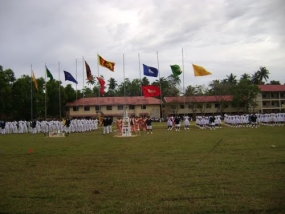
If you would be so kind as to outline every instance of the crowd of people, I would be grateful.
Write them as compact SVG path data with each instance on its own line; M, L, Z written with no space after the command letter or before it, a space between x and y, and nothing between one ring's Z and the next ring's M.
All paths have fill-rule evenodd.
M17 134L30 133L34 134L41 133L48 134L46 133L58 131L67 133L76 132L83 132L92 131L98 129L98 119L75 119L71 120L67 118L67 119L61 121L57 120L52 120L48 121L44 120L38 121L40 120L26 121L14 121L10 122L0 121L0 128L1 134Z
M42 133L46 134L50 132L57 131L68 133L79 132L85 132L97 130L101 125L102 129L102 134L108 134L113 132L112 127L113 122L114 122L112 117L103 116L98 119L66 119L61 121L57 120L53 120L47 121L43 120L23 121L0 121L0 134L16 134L31 133L33 134ZM233 127L237 128L242 127L247 127L256 128L261 125L274 126L280 126L285 124L285 113L256 114L252 113L253 114L233 115L224 114L224 125L228 127ZM140 131L144 131L148 134L153 134L152 124L153 120L149 117L135 116L131 116L129 120L130 127L132 134L138 135ZM213 130L222 127L222 119L220 115L212 115L208 116L196 116L195 126L201 129L207 129ZM187 115L183 116L171 116L171 115L166 118L167 124L167 130L181 131L182 124L184 130L189 130L191 118ZM122 135L123 123L123 118L118 116L115 122L118 135Z

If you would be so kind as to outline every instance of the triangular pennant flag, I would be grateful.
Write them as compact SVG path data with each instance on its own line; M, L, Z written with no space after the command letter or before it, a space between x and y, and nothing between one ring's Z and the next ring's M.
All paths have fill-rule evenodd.
M194 72L194 75L197 76L202 76L211 75L212 73L208 71L204 68L200 66L192 64Z

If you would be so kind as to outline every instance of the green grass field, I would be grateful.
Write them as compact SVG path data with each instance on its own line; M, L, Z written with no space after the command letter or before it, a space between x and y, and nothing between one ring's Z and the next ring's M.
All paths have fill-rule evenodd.
M279 127L261 127L256 129L246 128L232 128L224 127L215 131L207 130L201 130L193 126L190 130L177 132L166 130L165 124L158 123L154 125L154 135L141 133L139 137L122 138L114 137L114 134L104 135L99 131L84 133L73 133L64 138L47 138L42 134L0 135L0 213L42 214L49 213L184 213L285 213L285 126Z

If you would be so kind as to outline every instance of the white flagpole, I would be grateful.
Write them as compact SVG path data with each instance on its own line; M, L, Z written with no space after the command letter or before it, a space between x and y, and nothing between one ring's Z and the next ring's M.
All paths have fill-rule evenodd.
M162 93L161 82L160 75L159 64L158 51L157 52L157 57L158 71L159 81L159 85L161 93L160 92L160 97L161 103L162 101ZM162 103L160 105L160 118L162 118Z
M58 62L58 68L59 78L58 82L59 90L59 119L61 122L61 102L60 87L60 62Z
M139 67L139 71L141 86L141 97L143 93L142 92L142 84L141 71L141 67L140 58L140 54L138 53Z
M124 98L126 96L125 93L125 66L124 57L124 53L123 56L123 75L124 89Z
M83 72L83 99L84 97L84 66L85 62L84 59L84 55L83 57L83 68L82 66Z
M33 119L33 89L32 85L33 81L33 76L32 63L31 65L31 122Z
M77 57L76 59L76 81L77 79ZM77 101L77 83L76 85L76 103Z
M46 82L47 77L46 66L46 62L45 64L45 120L48 120L46 119L47 117L47 80Z
M99 56L97 52L97 64L98 74L98 78L100 78L99 73ZM99 88L98 93L98 97L100 97L101 96L99 87L98 90ZM99 106L101 112L101 108L99 104ZM98 80L96 77L97 83L98 81ZM98 85L100 84L96 84ZM101 87L101 86L100 85L100 87Z

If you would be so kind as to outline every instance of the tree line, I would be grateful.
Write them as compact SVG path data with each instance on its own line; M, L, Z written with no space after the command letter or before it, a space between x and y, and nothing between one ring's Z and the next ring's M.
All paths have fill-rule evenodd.
M61 81L52 79L46 82L43 77L37 78L38 90L34 86L31 76L23 74L20 78L16 78L12 69L4 69L0 64L0 119L9 120L30 120L31 117L40 119L53 118L60 119L65 116L65 107L66 103L71 102L83 97L98 97L100 92L100 85L96 78L93 77L92 80L87 80L87 85L81 90L76 90L68 83L64 88ZM120 84L113 78L108 79L105 88L105 97L138 96L142 96L141 86L150 85L158 85L161 89L161 98L168 96L191 96L212 95L216 96L227 95L234 95L233 104L239 109L245 110L254 105L255 99L259 91L257 84L264 84L269 78L269 71L264 67L259 67L261 68L252 75L245 73L239 79L232 73L221 80L214 80L207 86L204 85L188 86L184 90L181 86L181 81L180 76L176 76L172 74L167 77L162 77L150 83L149 78L135 79L131 80L127 78ZM280 84L280 81L271 81L270 84Z

